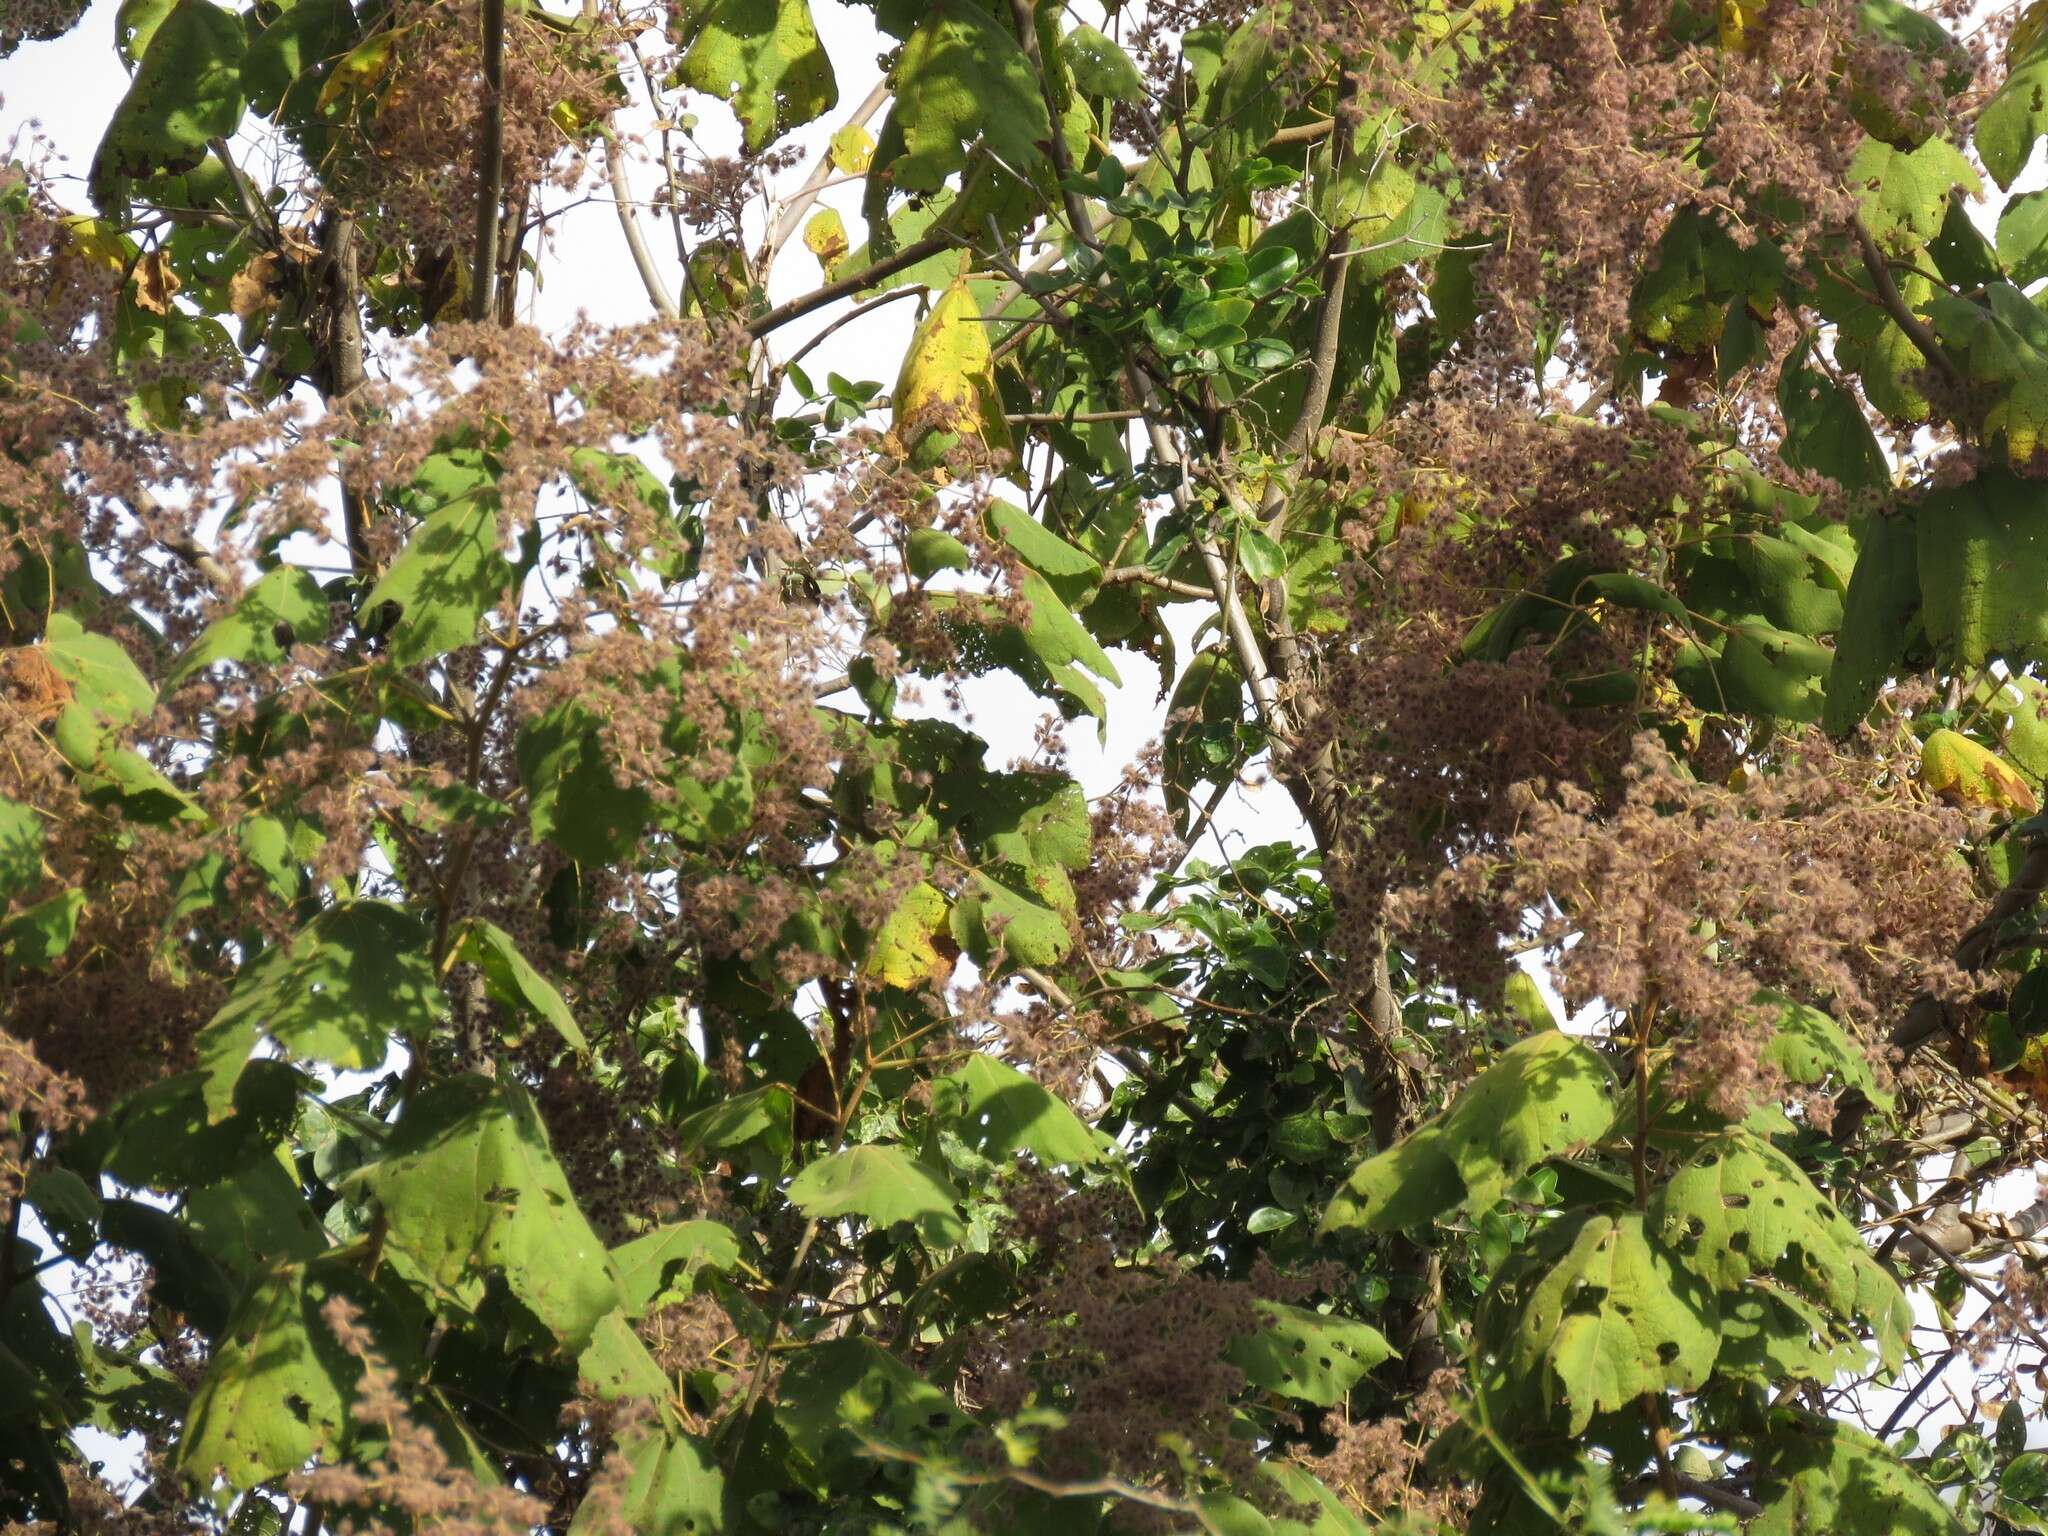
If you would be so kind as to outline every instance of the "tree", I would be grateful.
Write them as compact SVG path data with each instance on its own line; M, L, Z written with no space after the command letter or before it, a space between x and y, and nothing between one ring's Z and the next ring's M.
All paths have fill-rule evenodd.
M0 187L0 1448L7 1530L756 1532L2048 1530L2048 1458L2027 1443L2048 1308L2032 1208L1994 1216L1992 1184L2041 1156L2048 916L2048 446L2048 192L2010 196L1987 239L1969 200L2015 181L2048 131L2040 8L1983 28L1891 0L1171 2L1095 15L1030 0L707 0L564 15L517 0L127 0L116 29L130 79L76 190L18 162ZM564 205L608 198L648 300L645 324L537 329L521 318ZM1067 768L1062 731L1105 728L1123 655L1165 679L1156 749L1092 800ZM1006 766L947 704L1003 674L1048 711L1035 752ZM1204 841L1222 796L1249 773L1284 785L1305 835L1240 850ZM917 322L887 387L803 368L827 330L888 334L910 304ZM1923 1443L1924 1393L1963 1358L1978 1398ZM881 29L882 81L852 109L849 15ZM767 283L800 233L823 280L777 305ZM22 68L82 7L9 16ZM1516 956L1537 956L1572 1016L1562 1027ZM857 180L862 244L820 194Z

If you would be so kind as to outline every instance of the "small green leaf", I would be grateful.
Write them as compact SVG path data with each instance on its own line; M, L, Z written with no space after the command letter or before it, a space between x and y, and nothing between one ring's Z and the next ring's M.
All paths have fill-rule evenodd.
M34 887L42 879L43 821L32 808L0 795L0 907L21 893Z
M175 665L165 679L166 688L174 686L218 661L268 666L284 659L294 644L324 639L328 629L328 600L311 572L295 566L279 566L260 579L227 614L211 623Z
M531 1012L546 1021L578 1053L588 1056L589 1045L560 991L527 961L510 935L481 917L465 919L452 951L456 958L476 965L482 970L490 996L501 1005Z

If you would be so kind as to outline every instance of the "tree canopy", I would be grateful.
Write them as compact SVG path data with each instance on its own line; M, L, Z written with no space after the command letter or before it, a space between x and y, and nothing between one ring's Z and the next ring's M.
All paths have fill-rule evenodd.
M19 139L0 194L0 1530L259 1535L1165 1532L1229 1535L2048 1531L2048 1453L2029 1438L2048 1363L2047 1205L1999 1195L2043 1160L2048 1005L2048 191L2014 192L2048 128L2048 9L1874 0L1170 0L1097 8L1034 0L585 0L122 0L114 30L128 85L71 176ZM609 220L645 296L635 324L534 324L533 294L577 279L552 237L573 209ZM1077 777L1070 743L1105 738L1141 660L1163 680L1145 751L1106 789ZM1218 807L1248 777L1278 785L1302 835L1219 843ZM0 16L11 71L80 22L85 0L22 0ZM970 706L997 679L1045 717L992 747ZM809 366L852 336L874 379Z

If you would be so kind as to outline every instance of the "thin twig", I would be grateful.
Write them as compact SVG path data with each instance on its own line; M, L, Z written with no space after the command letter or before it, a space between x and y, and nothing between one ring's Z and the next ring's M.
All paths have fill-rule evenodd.
M955 245L957 238L947 232L928 236L885 258L774 308L750 321L747 327L748 336L758 340L785 324L881 281Z

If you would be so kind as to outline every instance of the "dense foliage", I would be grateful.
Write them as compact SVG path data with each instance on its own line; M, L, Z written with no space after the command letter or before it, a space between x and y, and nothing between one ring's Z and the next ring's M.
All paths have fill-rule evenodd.
M2048 1353L2047 1204L1999 1217L1986 1191L2040 1161L2048 1067L2048 315L2048 191L2007 198L1988 239L1968 207L2021 175L2048 129L2048 9L1914 11L1900 0L1193 0L1090 12L1032 0L595 0L573 16L505 0L124 0L116 32L131 83L73 185L23 150L0 195L0 1528L110 1532L1383 1532L2048 1531L2048 1458L2027 1436ZM644 325L531 326L552 218L587 196L609 199L647 295ZM1066 734L1103 729L1135 654L1165 678L1156 745L1094 798L1072 776ZM1283 785L1305 835L1225 852L1205 833L1247 774ZM866 381L804 368L826 327L889 328L915 310L915 335ZM1000 673L1045 710L1029 755L996 761L966 707ZM0 20L18 69L79 19L79 0L18 0ZM855 13L884 43L876 91L846 105L869 62L838 43ZM770 305L777 263L823 269L808 295ZM1517 959L1535 955L1575 1016L1562 1030ZM817 198L857 181L859 220Z

